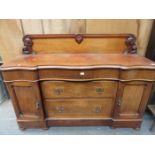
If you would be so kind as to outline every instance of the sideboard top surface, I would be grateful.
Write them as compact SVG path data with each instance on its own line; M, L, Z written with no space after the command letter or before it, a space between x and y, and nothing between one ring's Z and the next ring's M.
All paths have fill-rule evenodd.
M64 34L66 35L27 35L23 37L24 46L23 49L23 54L4 64L1 69L2 71L16 69L34 69L59 68L71 69L88 68L107 68L128 69L138 69L140 68L155 69L155 63L147 58L137 55L136 38L133 34L119 34L115 35L109 34L86 34L88 35L82 34L70 35Z
M10 69L17 69L36 68L46 68L50 67L61 68L70 68L91 67L102 67L121 68L125 67L130 68L148 68L155 69L155 63L152 61L144 57L136 55L128 54L129 55L115 54L92 54L88 53L90 54L45 54L29 55L25 55L19 56L15 58L11 61L7 62L3 65L2 66L1 70Z

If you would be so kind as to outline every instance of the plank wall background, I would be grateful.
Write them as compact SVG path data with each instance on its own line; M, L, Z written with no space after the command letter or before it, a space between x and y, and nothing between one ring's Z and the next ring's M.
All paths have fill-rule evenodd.
M137 37L138 52L141 56L145 54L145 50L147 46L153 20L138 20L134 19L130 20L101 20L91 19L87 20L83 19L76 20L72 19L61 19L63 20L58 19L50 20L52 19L42 20L33 20L35 19L27 20L19 20L13 19L15 20L0 20L0 54L4 62L13 58L17 55L21 54L22 46L23 48L22 38L24 34L67 34L88 33L86 34L93 33L117 34L120 33L132 33L136 35Z

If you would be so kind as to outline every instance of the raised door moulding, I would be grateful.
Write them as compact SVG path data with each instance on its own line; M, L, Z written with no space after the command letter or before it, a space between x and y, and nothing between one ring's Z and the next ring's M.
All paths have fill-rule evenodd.
M85 37L86 38L95 38L114 37L111 35L96 35L90 34L86 35L82 34L70 35L61 34L59 35L32 35L34 36L30 35L25 35L23 38L24 47L23 48L23 54L31 54L35 51L32 50L33 43L33 39L36 38L47 38L45 37L50 38L74 38L77 43L77 44L81 44ZM127 47L127 48L124 52L124 54L137 54L136 37L132 34L128 34L126 39L125 43ZM119 37L123 35L116 35L114 36L119 38Z

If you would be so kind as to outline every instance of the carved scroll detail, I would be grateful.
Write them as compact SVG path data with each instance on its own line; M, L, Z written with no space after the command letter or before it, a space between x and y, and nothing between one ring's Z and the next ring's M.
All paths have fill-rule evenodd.
M75 40L79 45L83 40L84 39L83 36L81 34L77 34L76 36L75 34Z
M23 37L24 46L23 49L23 54L32 54L32 47L33 43L31 37L32 36L27 35Z
M132 34L130 34L125 43L126 43L127 47L128 47L126 51L123 53L128 54L137 54L137 50L136 41L136 37Z

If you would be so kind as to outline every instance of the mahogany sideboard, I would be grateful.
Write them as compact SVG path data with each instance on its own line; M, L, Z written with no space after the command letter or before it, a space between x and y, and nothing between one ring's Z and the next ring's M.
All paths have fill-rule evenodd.
M23 39L24 45L23 50L23 54L14 58L13 60L5 63L1 68L2 73L10 95L16 115L18 124L21 129L30 128L41 128L46 129L50 126L58 126L101 125L106 125L115 128L140 128L143 116L151 91L152 85L155 80L155 63L147 58L137 55L136 39L134 35L130 34L118 34L120 35L104 34L95 35L93 34L80 34L74 35L26 35Z

